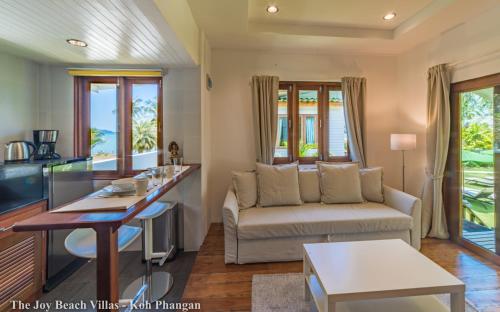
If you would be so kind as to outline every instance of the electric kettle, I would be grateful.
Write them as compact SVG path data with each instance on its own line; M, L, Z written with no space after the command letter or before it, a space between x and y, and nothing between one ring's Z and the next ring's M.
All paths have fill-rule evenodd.
M27 141L11 141L5 145L4 160L7 162L11 161L22 161L29 160L36 150L36 146L32 143ZM30 152L30 146L33 149Z

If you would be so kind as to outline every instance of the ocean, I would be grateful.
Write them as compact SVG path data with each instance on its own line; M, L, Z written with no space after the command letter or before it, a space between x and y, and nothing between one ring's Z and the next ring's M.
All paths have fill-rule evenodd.
M103 137L104 142L98 144L92 148L92 155L97 155L95 154L103 153L115 155L117 154L117 133L115 132L108 131L104 131L105 133Z

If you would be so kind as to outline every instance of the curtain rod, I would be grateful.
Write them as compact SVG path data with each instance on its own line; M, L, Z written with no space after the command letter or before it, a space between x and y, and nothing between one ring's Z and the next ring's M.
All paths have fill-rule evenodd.
M111 68L113 67L109 68L104 67L104 68L84 67L69 67L64 69L69 70L87 70L106 71L157 71L166 72L167 70L159 68Z
M497 56L497 54L500 54L500 49L496 49L496 50L491 51L480 56L479 57L462 60L446 64L449 65L447 66L454 67L461 65L465 66L469 65L468 63L472 64L477 63L488 60L490 58Z
M160 69L137 69L139 68L131 69L122 69L114 68L110 69L90 68L66 68L68 73L73 76L114 76L127 77L125 76L134 77L163 77L167 73Z

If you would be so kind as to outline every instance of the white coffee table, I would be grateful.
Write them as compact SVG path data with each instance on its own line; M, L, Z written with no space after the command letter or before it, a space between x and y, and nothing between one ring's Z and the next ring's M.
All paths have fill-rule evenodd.
M405 311L448 311L434 296L429 295L450 293L451 297L451 312L465 312L465 284L400 239L382 240L351 242L304 244L304 263L305 291L306 301L312 297L317 308L320 312L325 311L333 312L348 311L366 311L362 306L368 307L367 311L378 311L377 305L386 305L379 311L401 311L401 307L405 306Z

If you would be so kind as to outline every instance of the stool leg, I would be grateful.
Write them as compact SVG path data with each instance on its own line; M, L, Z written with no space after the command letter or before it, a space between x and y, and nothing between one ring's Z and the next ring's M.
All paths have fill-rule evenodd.
M146 253L145 244L145 237L144 233L145 229L145 220L143 219L141 219L141 226L143 230L143 232L141 236L142 256L142 260L144 261L146 260L145 251Z
M148 260L146 260L146 279L148 287L147 291L146 296L148 302L153 302L153 297L152 290L153 284L152 273L153 275L152 268L152 263L150 259Z
M144 252L146 263L146 273L145 277L148 288L146 293L146 297L148 302L153 302L152 293L153 282L152 279L152 262L151 257L153 249L152 232L153 224L152 219L143 220L144 228L144 237L145 243L144 248Z
M143 248L144 252L144 257L146 261L146 270L145 275L137 279L128 286L124 293L125 298L130 293L135 293L142 286L147 286L145 294L145 300L148 302L155 302L164 297L173 286L173 276L168 272L153 272L152 269L153 241L153 219L145 219L147 220L142 220L144 240Z

